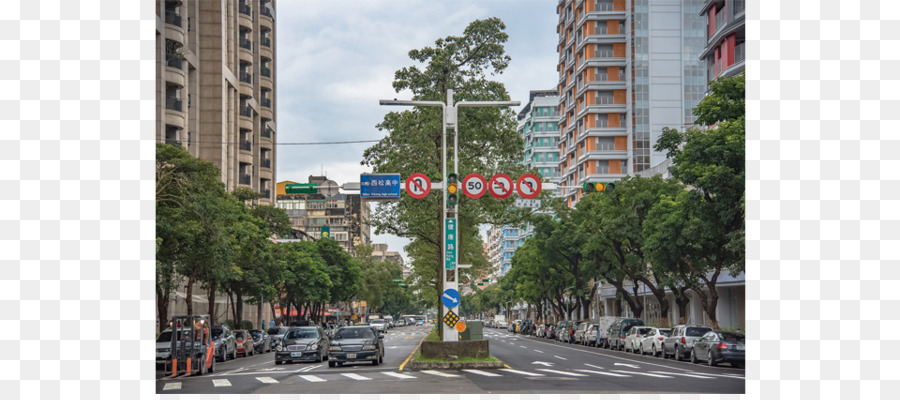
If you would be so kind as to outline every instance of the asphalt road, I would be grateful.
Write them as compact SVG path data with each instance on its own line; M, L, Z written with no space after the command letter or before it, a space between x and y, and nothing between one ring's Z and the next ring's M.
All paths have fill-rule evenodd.
M485 336L490 342L491 354L504 362L508 368L489 370L456 370L422 371L398 370L431 326L394 328L385 334L385 362L379 366L358 364L329 369L327 362L280 365L274 365L274 353L262 354L216 364L217 373L197 377L157 379L157 394L224 393L310 393L325 394L348 393L482 393L741 393L745 393L744 370L728 366L711 367L616 351L593 348L510 334L504 330L485 329Z

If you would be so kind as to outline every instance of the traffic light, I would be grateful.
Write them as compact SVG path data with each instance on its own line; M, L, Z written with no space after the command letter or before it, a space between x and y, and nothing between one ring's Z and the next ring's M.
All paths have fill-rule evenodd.
M457 205L458 200L457 194L458 188L457 175L452 173L448 175L447 180L448 202L448 206L453 206Z
M615 182L584 182L583 185L583 191L585 194L595 192L615 192Z

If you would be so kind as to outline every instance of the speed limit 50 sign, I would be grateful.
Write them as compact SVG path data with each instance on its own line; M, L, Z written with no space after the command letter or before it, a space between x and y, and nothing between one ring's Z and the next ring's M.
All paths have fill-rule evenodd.
M475 173L471 173L462 180L463 189L463 193L467 196L474 199L482 197L487 192L487 181L482 175Z

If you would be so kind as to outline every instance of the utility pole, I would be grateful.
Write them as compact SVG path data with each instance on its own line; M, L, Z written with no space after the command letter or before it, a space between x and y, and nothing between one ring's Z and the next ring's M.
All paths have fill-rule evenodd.
M519 101L462 101L454 103L453 96L454 90L448 88L446 102L434 101L392 100L380 100L379 105L434 106L440 106L442 110L442 181L446 181L448 176L447 167L447 134L450 129L453 134L453 148L454 174L458 176L458 107L492 107L515 106L521 105ZM458 293L458 231L458 203L452 206L448 204L447 190L449 185L442 184L442 251L442 284L445 292L451 289ZM442 329L443 342L458 342L458 334L453 327L443 323L443 315L438 315L437 318ZM446 307L451 311L459 315L459 303L454 307ZM448 235L448 227L452 229L453 235ZM444 293L438 293L440 303Z

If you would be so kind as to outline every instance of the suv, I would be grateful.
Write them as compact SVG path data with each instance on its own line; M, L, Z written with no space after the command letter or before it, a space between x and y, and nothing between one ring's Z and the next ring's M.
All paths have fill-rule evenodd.
M625 337L630 328L634 326L644 325L643 321L639 319L629 318L619 318L610 327L608 333L607 348L610 348L620 350L624 349Z
M220 325L211 328L212 339L215 344L215 351L217 360L224 363L228 358L235 359L237 356L236 339L234 333L228 326Z
M671 354L678 361L687 359L691 352L694 342L713 329L709 327L693 325L676 325L673 329L671 335L663 341L662 350L662 354L663 358L668 358Z

